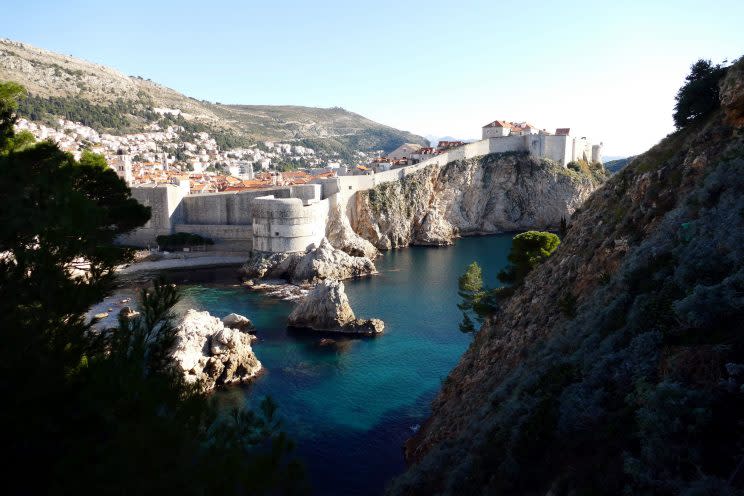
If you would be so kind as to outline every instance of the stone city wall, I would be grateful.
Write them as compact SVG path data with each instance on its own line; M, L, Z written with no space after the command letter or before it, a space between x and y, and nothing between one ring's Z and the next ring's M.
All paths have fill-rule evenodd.
M151 218L144 226L126 235L120 236L116 241L121 244L146 247L156 245L156 236L172 234L174 225L183 220L183 210L181 204L182 200L188 191L187 187L178 186L170 185L147 185L131 188L133 198L143 205L151 208Z

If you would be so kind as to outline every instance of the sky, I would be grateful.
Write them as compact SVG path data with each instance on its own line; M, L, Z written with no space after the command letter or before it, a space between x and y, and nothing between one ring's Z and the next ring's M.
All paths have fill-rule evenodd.
M718 62L744 56L744 1L547 1L458 1L452 2L389 0L305 1L122 1L26 0L3 5L0 36L116 68L126 74L145 77L195 98L224 103L259 104L288 104L325 107L339 106L385 124L422 135L480 138L481 126L494 120L526 121L540 128L571 127L572 134L603 142L605 156L623 156L641 153L673 130L674 96L693 62L701 57Z

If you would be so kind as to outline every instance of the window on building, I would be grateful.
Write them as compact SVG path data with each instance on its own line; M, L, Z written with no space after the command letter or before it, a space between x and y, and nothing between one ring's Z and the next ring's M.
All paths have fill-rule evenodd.
M279 233L277 232L275 232L275 236L279 236Z

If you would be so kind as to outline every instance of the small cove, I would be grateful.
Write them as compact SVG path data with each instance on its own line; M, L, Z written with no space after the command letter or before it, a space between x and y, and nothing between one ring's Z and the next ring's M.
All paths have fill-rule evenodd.
M215 393L224 409L239 405L254 406L265 396L270 395L278 405L284 428L297 444L296 452L305 464L314 494L365 495L380 494L389 480L405 469L402 453L402 444L426 418L431 400L472 339L458 330L461 313L457 308L457 279L471 261L478 261L482 267L486 284L495 285L497 272L505 266L512 234L460 238L453 247L441 248L414 247L386 252L375 261L380 275L345 282L347 295L357 316L385 320L385 334L377 338L348 339L335 337L336 344L321 346L320 336L286 329L286 318L294 305L250 291L238 284L234 268L206 269L168 272L166 276L182 285L184 297L177 307L180 312L192 307L221 317L233 311L253 319L259 339L254 345L254 350L267 371L251 385L234 387Z

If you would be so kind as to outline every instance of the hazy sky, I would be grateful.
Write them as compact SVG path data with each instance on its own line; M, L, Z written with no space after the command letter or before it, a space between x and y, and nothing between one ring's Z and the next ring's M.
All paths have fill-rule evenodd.
M3 5L0 35L116 68L127 74L145 77L197 98L226 103L340 106L382 123L421 134L450 135L461 138L480 137L480 126L495 119L526 120L541 128L572 127L572 133L605 142L605 155L624 155L642 152L672 130L673 97L693 61L702 57L720 61L744 55L744 1L654 1L616 0L611 2L541 1L329 1L132 1L22 1Z

